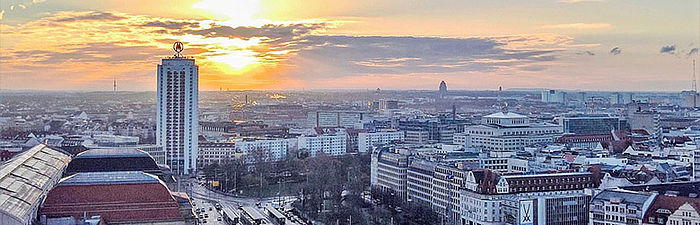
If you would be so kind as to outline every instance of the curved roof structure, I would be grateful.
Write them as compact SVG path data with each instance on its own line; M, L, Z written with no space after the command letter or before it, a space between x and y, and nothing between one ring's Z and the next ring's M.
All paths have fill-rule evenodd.
M153 158L146 152L138 149L118 148L112 149L92 149L81 153L76 156L66 169L66 174L70 175L78 173L93 172L135 171L141 171L159 176L162 176L162 171Z
M175 198L165 184L153 175L138 171L122 171L118 172L102 172L80 173L62 179L48 194L39 211L39 215L45 215L49 218L74 217L79 218L85 216L100 216L108 223L146 223L169 222L183 222L184 218L180 212L179 205Z
M151 157L147 152L133 148L106 148L104 149L93 149L86 151L80 153L76 155L76 158L114 158L125 157L123 158L130 157Z
M30 224L36 217L35 213L43 196L58 182L62 175L63 171L71 160L69 155L61 151L40 144L18 155L9 161L0 166L0 224L4 224L11 225L16 224L21 225Z

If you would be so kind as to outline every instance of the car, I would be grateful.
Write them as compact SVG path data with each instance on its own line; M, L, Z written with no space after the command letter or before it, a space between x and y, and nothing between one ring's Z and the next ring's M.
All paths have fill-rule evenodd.
M222 217L220 215L217 219L217 221L222 221Z
M209 217L208 214L205 213L204 216L204 218L208 218Z
M203 220L202 224L203 223L207 223L207 220Z
M218 211L219 210L223 208L222 207L221 204L217 203L216 202L215 207Z
M212 207L209 207L209 211L213 210L212 209Z

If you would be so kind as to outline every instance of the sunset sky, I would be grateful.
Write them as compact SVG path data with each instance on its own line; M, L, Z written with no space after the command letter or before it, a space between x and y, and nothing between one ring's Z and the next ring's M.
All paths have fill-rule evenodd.
M200 90L277 89L302 90L323 89L437 89L439 82L445 79L450 89L478 90L504 88L551 88L562 89L680 91L691 87L693 58L698 59L700 42L700 0L496 0L482 1L460 0L197 0L168 0L1 0L0 8L0 88L22 90L111 90L115 76L120 90L137 91L156 90L156 67L161 58L172 55L172 43L178 39L185 43L184 55L195 57L200 67Z

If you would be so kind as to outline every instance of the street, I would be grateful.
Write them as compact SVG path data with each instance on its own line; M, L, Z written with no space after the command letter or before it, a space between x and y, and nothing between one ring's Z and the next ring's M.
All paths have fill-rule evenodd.
M192 180L194 184L192 189L191 196L192 200L195 204L194 209L199 209L198 217L206 221L200 221L200 224L215 225L226 225L225 221L218 221L218 217L222 216L220 212L216 210L215 205L217 202L223 206L228 206L236 211L240 215L244 213L238 206L249 207L255 210L265 217L264 221L268 222L270 224L280 224L265 211L264 207L268 205L275 206L279 205L278 197L271 197L259 199L257 198L248 198L231 196L212 191L204 187L197 184L196 180ZM287 208L291 207L291 203L296 199L292 196L284 196L281 199L281 204ZM287 222L284 224L297 224L292 222Z

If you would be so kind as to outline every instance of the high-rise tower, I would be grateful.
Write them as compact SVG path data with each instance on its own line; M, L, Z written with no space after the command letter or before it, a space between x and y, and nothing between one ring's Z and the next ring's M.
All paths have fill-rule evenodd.
M193 58L184 57L181 53L184 48L183 44L178 41L172 46L176 53L173 57L164 58L158 67L157 76L157 118L156 143L165 149L166 164L170 167L174 174L183 175L192 173L197 169L198 143L198 68Z
M446 81L442 81L439 86L438 98L440 99L444 98L447 94L447 86L445 82Z

